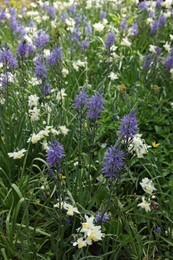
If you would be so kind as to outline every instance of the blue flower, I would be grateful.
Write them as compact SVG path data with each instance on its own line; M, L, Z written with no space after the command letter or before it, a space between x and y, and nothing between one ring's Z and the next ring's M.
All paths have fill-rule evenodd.
M47 64L50 66L59 64L59 61L63 60L62 59L62 48L58 46L57 46L50 54L47 58Z
M40 87L41 95L43 97L49 94L50 94L51 90L51 85L47 82Z
M165 58L164 63L164 67L167 69L172 69L173 67L173 50L170 55Z
M56 140L54 141L48 146L47 150L47 154L46 159L49 166L49 167L56 166L54 167L59 167L60 165L61 160L65 157L65 154L63 146Z
M0 52L0 61L4 66L8 66L10 68L16 68L17 66L17 61L16 59L8 48L6 48Z
M50 41L49 36L44 30L40 30L38 33L38 34L34 41L35 46L39 48L39 47L43 47Z
M76 95L75 99L75 103L74 107L77 109L82 109L86 108L86 107L88 103L88 97L85 91L85 87L83 87L82 91L81 91Z
M43 10L47 11L47 12L50 16L51 18L55 18L56 14L56 12L55 8L51 5L50 4L48 5L45 3L43 3L42 8Z
M28 44L24 41L20 43L17 48L17 54L22 57L25 57L30 54L30 53L35 51L35 49L33 45L29 44Z
M102 11L100 14L100 18L101 20L105 18L106 18L106 11Z
M88 40L83 40L81 44L81 48L82 50L86 50L89 46L89 44Z
M47 78L47 73L46 68L42 60L40 59L42 58L38 58L37 60L36 69L36 76L38 79Z
M138 130L138 126L135 112L132 110L129 114L124 116L121 121L120 124L119 132L118 134L120 138L122 136L124 141L127 142L131 140L136 133L137 135Z
M114 147L116 146L111 146L108 150L103 160L103 163L102 163L104 167L102 169L103 174L104 172L105 177L111 178L109 179L112 180L112 178L118 176L121 171L123 170L124 164L124 152L118 148Z
M107 37L105 43L106 48L110 48L115 42L115 35L113 31L111 32L107 35Z
M99 210L95 218L96 223L99 224L103 224L107 222L108 222L109 218L109 216L107 212L105 212L104 214L102 210Z
M103 109L103 98L101 94L97 92L96 94L92 96L89 100L88 107L88 113L87 115L88 119L94 120L94 121L99 119L100 117L100 115Z

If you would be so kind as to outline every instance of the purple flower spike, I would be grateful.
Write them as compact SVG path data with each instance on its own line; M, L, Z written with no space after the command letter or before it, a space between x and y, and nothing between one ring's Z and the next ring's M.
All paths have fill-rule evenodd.
M41 59L40 58L37 60L36 69L36 76L38 79L47 78L47 73L46 68Z
M109 218L109 216L107 212L105 212L104 214L102 210L99 210L95 218L96 223L99 224L103 224L107 222L108 222Z
M62 48L58 46L50 53L50 54L47 58L47 64L50 66L59 64L59 61L62 60Z
M115 35L113 31L111 32L107 35L107 36L105 44L106 48L110 48L115 42Z
M17 61L16 59L8 48L6 48L6 49L0 52L0 62L4 65L9 67L10 68L17 68Z
M102 11L100 14L100 18L101 20L105 18L106 18L106 11Z
M90 119L95 121L99 119L100 117L100 115L103 109L103 98L101 94L100 93L96 93L96 94L92 96L89 100L88 109L88 113L87 117Z
M58 141L55 141L53 142L48 146L47 151L47 162L49 166L50 167L54 166L58 167L60 166L61 158L62 160L65 156L64 148L63 147Z
M122 136L124 141L126 142L131 141L131 140L136 133L137 135L138 130L138 126L135 112L132 110L129 114L123 117L120 123L119 133L119 137L121 137Z
M110 179L111 181L113 177L117 177L122 170L123 170L124 164L124 153L123 151L119 149L114 146L111 146L108 150L103 160L103 163L102 163L104 167L102 169L103 174L104 172L105 177L111 178Z
M34 43L37 48L42 47L44 47L49 41L49 36L44 30L40 30L38 33L37 37L35 38Z
M165 58L164 62L164 66L165 68L170 70L171 69L173 68L173 53L171 54Z
M146 1L143 1L139 3L138 7L142 10L147 10L148 8L148 6Z
M86 108L86 107L88 103L88 99L87 95L85 91L85 88L83 87L82 91L81 91L77 94L75 99L75 103L74 107L77 109L82 109Z
M81 48L82 50L86 50L89 46L89 44L88 40L83 40L81 44Z
M159 27L159 20L158 20L154 21L154 22L151 27L150 34L152 34L156 33Z

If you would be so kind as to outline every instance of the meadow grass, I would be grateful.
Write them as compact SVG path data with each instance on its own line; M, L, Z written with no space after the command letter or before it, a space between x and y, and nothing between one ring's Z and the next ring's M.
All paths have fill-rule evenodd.
M23 1L10 1L9 6L0 0L0 66L0 258L25 260L36 259L79 260L89 259L108 260L173 259L173 221L172 217L173 209L173 97L173 37L172 30L173 20L172 13L173 3L169 1L115 1L88 1L40 1L28 4L20 11Z

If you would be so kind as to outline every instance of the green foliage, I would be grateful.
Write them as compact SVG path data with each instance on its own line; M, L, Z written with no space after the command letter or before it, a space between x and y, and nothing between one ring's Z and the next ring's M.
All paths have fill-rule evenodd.
M15 70L9 67L6 63L0 62L0 259L12 259L79 260L90 259L107 260L172 259L173 251L173 223L172 219L173 207L173 132L173 92L172 85L173 81L172 70L165 68L165 59L171 53L172 43L172 17L169 17L169 8L157 7L152 22L160 17L162 13L167 13L166 24L151 35L151 25L147 10L141 10L134 1L103 1L105 3L92 4L92 8L86 6L90 2L78 0L76 4L77 11L73 14L67 1L58 1L55 19L37 3L27 6L26 13L17 16L17 22L26 28L27 37L21 36L18 31L13 31L8 8L2 9L8 16L5 20L0 19L0 55L6 45L17 59L18 65ZM118 135L121 119L133 109L136 113L142 145L147 150L141 155L131 151L132 140L126 144L122 137ZM104 107L99 119L94 121L87 118L87 106L81 110L74 109L75 97L84 87L89 98L97 92L103 95ZM119 147L124 150L125 164L122 172L111 179L105 177L102 170L104 157L110 146ZM35 37L42 28L50 35L50 40L45 47L35 47L34 52L23 57L17 54L18 43L25 41L34 45ZM50 166L48 158L48 146L57 139L64 148L65 156L59 165ZM56 65L49 66L46 59L57 44L62 48L62 57ZM47 77L36 78L36 65L39 56L47 69ZM114 31L116 38L113 48L106 48L105 43L109 31ZM134 23L138 24L139 32L135 35L130 35L130 28ZM51 84L51 92L44 94L41 88L46 82ZM74 27L80 29L80 38L75 42L73 33ZM141 184L147 177L151 181L148 192ZM87 39L89 43L88 49L81 49L81 42ZM144 66L148 54L153 58L149 66ZM86 25L92 25L91 36L86 33ZM96 216L102 210L101 222L96 223ZM100 32L94 25L100 22L104 27ZM106 19L101 19L99 13L106 10ZM31 19L36 23L32 30L28 25ZM92 229L88 227L87 217L92 219ZM154 46L161 48L161 53L157 54ZM123 29L122 23L125 17L128 21ZM103 221L105 212L109 218L107 222ZM83 245L77 240L83 237ZM61 20L66 12L66 21ZM79 23L75 24L74 19L79 19ZM11 1L11 6L15 5L15 1ZM6 84L2 85L5 76ZM100 232L102 237L98 238Z

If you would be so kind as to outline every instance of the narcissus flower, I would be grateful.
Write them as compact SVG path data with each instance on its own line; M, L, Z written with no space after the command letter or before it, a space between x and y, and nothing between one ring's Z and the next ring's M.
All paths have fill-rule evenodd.
M15 159L19 159L23 157L26 151L27 150L23 148L22 150L18 151L16 151L8 153L8 156L11 158Z
M151 206L150 208L151 203L145 199L144 195L142 198L142 202L138 204L138 206L144 209L145 209L146 213L147 212L151 211Z
M140 182L141 187L142 187L145 192L151 195L156 189L154 186L154 185L153 181L147 178L143 178L142 181L143 182Z

